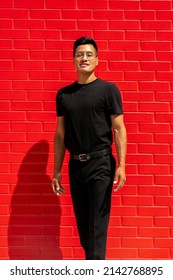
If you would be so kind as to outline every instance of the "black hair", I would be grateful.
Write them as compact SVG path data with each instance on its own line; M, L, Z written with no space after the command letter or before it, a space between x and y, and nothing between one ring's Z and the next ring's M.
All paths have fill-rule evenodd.
M93 46L96 50L96 52L98 52L98 48L96 43L93 38L87 37L88 36L84 36L79 38L74 42L73 52L73 56L75 55L75 51L78 46L88 44L94 45Z

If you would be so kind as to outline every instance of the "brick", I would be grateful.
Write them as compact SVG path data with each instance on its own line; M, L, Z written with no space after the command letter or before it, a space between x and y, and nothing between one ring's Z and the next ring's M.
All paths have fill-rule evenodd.
M170 228L162 228L164 227L156 228L151 227L147 228L139 228L139 236L146 237L156 237L154 236L161 237L169 237L170 234L169 229Z
M136 19L137 20L155 20L155 11L149 10L151 11L146 10L148 11L144 10L133 10L127 11L129 10L124 9L125 19L132 20Z
M103 18L107 20L110 19L108 20L115 18L113 19L121 20L119 19L123 20L123 11L109 10L98 10L94 9L93 12L93 18L96 19L101 19Z
M120 21L116 20L110 20L109 23L110 30L130 30L128 29L133 30L138 30L140 26L140 22L136 20L131 21L129 20Z
M38 29L32 30L31 28L30 33L30 38L33 39L44 39L44 40L48 39L52 39L56 38L58 41L60 38L60 31L58 30L36 30Z
M160 132L164 133L166 132L170 132L170 128L169 124L163 124L161 128L159 123L158 125L157 123L155 124L140 124L139 131L142 132Z
M171 81L173 78L173 73L171 72L167 72L169 71L165 72L167 71L163 72L157 72L156 76L157 78L157 80L166 81Z
M165 154L161 155L163 154L158 155L160 154L156 155L155 156L155 163L162 164L166 163L167 164L172 164L173 162L173 155L172 154L168 154L164 155Z
M153 205L153 198L149 196L148 197L140 196L132 196L134 197L128 196L123 196L122 201L123 205L146 205L150 206L148 205ZM143 180L144 182L144 179Z
M173 141L173 135L171 134L166 134L162 133L164 134L158 133L155 135L155 139L156 143L172 143Z
M43 51L35 50L31 50L30 53L31 59L35 60L33 61L38 60L52 60L56 58L56 59L60 59L60 51Z
M141 50L145 50L145 51L149 50L158 51L171 51L172 48L171 43L172 42L166 41L168 42L163 42L159 40L159 42L155 41L157 42L153 41L155 42L149 41L141 42ZM158 58L158 53L157 56Z
M171 10L171 2L169 1L143 1L141 4L142 11L143 10Z
M22 142L20 141L25 141L25 134L23 133L15 133L11 132L7 133L4 132L4 133L0 135L0 141L7 142L17 141Z
M11 106L9 105L11 105L10 101L2 101L0 104L0 110L3 111L10 111Z
M0 72L0 78L4 80L14 80L12 79L18 80L18 79L22 80L26 80L28 76L28 73L25 71L26 72L22 71L2 71L4 72Z
M162 101L173 101L173 96L171 92L166 93L158 92L155 94L156 101L160 102L160 101L164 102ZM168 76L169 78L169 74L168 72Z
M10 168L9 164L5 163L1 164L0 162L0 172L1 174L5 173L9 173L10 169L9 166ZM2 208L1 210L0 208L0 214L3 214L4 211L6 215L7 214L8 214L6 210L4 209L6 208Z
M27 10L10 9L0 9L0 18L13 18L17 19L17 18L21 19L24 18L28 18L29 16L29 11Z
M1 90L11 90L11 81L0 81L0 86Z
M167 154L169 150L169 145L165 144L161 144L153 143L155 144L150 143L152 144L143 143L139 143L138 145L139 153L147 153L145 154L151 153L156 154L154 153L159 154Z
M70 8L75 9L76 7L76 1L74 0L68 0L64 2L65 1L50 0L46 0L46 8L51 9L68 9Z
M26 50L1 50L1 54L3 58L4 56L4 59L27 59L28 57L28 51Z
M147 249L146 247L146 249L142 248L139 248L139 257L145 259L150 259L154 260L159 259L170 259L170 250L168 249L152 248Z
M76 27L76 20L46 20L46 28L49 29L75 29Z
M8 248L7 247L5 248L0 248L0 253L2 257L1 259L4 260L2 259L8 260L8 256L9 256L8 252Z
M133 49L133 51L137 50L135 51L139 50L140 46L139 48L139 42L135 41L129 41L131 40L127 41L129 40L122 41L121 38L119 40L121 41L116 41L110 40L110 49L117 50L125 50L129 51L130 48L131 52Z
M12 20L0 20L0 28L3 29L11 29L12 27Z
M45 69L48 70L58 70L56 69L65 70L74 70L74 66L71 60L64 61L60 60L56 60L58 61L46 61L45 64Z
M135 92L132 92L130 95L129 92L124 91L126 92L124 92L125 100L128 101L141 101L145 100L146 103L148 101L153 102L154 100L154 96L153 92L148 92L142 91L141 90L139 94ZM147 119L147 114L145 117L146 121ZM142 119L142 117L140 121L141 123Z
M141 62L141 70L147 71L152 70L158 70L163 69L161 70L169 71L171 68L171 63L169 62L165 62L161 61L163 62Z
M0 120L4 120L5 118L6 122L8 120L13 120L11 121L18 120L23 120L24 122L25 118L25 113L23 112L0 112Z
M152 238L132 238L128 237L128 238L123 237L122 240L122 247L133 248L152 248L153 246L153 242Z
M121 247L121 239L120 238L110 237L109 237L107 241L107 248L109 251L109 248L114 248L117 247L115 248Z
M54 112L34 112L34 115L33 112L27 112L27 120L30 121L41 121L45 120L50 121L55 121L55 119L56 117Z
M124 103L123 107L125 112L137 112L138 110L138 104L136 103Z
M124 226L128 226L143 227L152 227L153 225L153 218L151 217L122 217L122 225Z
M126 33L126 39L129 40L139 40L143 41L150 40L156 40L156 36L155 31L131 31L127 30Z
M14 69L27 70L31 69L36 70L42 70L43 68L43 61L27 61L23 60L25 61L21 60L23 61L14 61Z
M17 8L27 8L32 9L37 8L35 9L44 8L44 0L31 1L29 4L27 0L15 0L14 3L14 7Z
M43 29L44 27L44 21L42 20L38 20L38 19L36 20L15 20L14 22L14 26L15 28L24 29Z
M21 90L25 89L32 90L30 89L36 90L40 89L41 91L42 87L42 81L13 81L12 87L15 91L16 90L22 89Z
M138 257L138 253L137 249L130 248L129 250L126 248L118 248L112 249L112 248L108 250L107 255L107 259L114 259L112 260L118 259L122 260L123 259L136 259Z
M166 11L162 10L156 12L156 18L159 20L163 20L167 19L168 21L168 19L172 20L173 16L173 12L171 9Z
M110 0L110 9L131 10L139 10L139 2L137 1L112 1Z
M4 91L6 90L0 92L0 99L3 100L8 100L6 99L12 100L10 99L17 100L26 100L26 92L24 91Z
M138 52L127 51L125 54L125 59L128 60L134 60L134 58L135 56L135 60L148 61L153 61L155 58L155 53L153 52L138 51Z
M165 20L159 21L160 20L156 20L154 21L141 21L141 24L142 30L171 30L171 21L166 20L164 21Z
M126 128L129 134L130 133L137 133L138 131L138 127L137 123L126 123ZM125 103L124 106L126 105ZM129 105L130 107L130 104Z
M137 62L130 62L132 63L126 62L117 62L111 61L110 60L109 65L110 70L121 70L125 71L129 70L127 71L134 70L132 71L137 70L135 71L139 70L139 63Z
M0 143L0 152L9 152L10 151L10 147L9 143Z
M77 28L80 29L87 29L85 30L89 29L89 30L91 29L96 30L94 29L99 30L106 30L108 27L108 22L104 20L101 21L97 20L89 20L91 21L85 20L78 20L77 23Z
M117 85L122 91L126 90L133 91L138 89L138 85L137 82L132 82L126 81L128 82L124 81L117 81ZM114 82L114 79L111 81Z
M8 1L2 2L0 4L0 8L12 8L13 4L13 1L11 0L6 0Z
M111 226L115 227L116 225L116 227L121 225L121 221L120 217L114 217L112 216L110 220L110 227L113 227Z
M168 112L169 110L169 103L167 103L165 102L164 104L160 102L152 104L150 103L141 103L143 102L139 103L139 109L142 113L142 111L150 112L148 111L155 112L160 112L160 111L164 112Z
M65 9L67 10L61 10L62 18L65 19L91 19L92 15L92 11L90 10L82 10L82 13L81 10L77 10L71 9L72 10L68 9L70 10Z
M173 57L173 53L169 51L165 51L165 52L158 51L157 54L157 60L160 61L160 60L163 61L171 61Z
M168 216L169 214L169 208L167 207L157 207L153 206L155 207L151 206L153 207L146 206L148 207L139 206L138 209L138 215L141 216Z
M168 238L170 239L166 238L167 239L163 238L155 238L154 240L155 246L162 248L172 248L173 246L173 238Z
M136 216L137 212L136 211L136 207L130 206L114 206L114 205L113 203L111 210L111 216Z
M11 49L12 47L12 40L1 40L0 44L0 48L5 49Z
M164 122L171 123L173 122L173 114L169 113L156 113L155 118L156 116L156 122L161 122L166 123Z
M169 194L169 186L164 185L162 186L156 185L152 188L146 185L140 185L138 188L139 195L164 195L162 196L166 195L165 196Z
M162 226L163 227L173 227L173 221L172 217L155 217L155 221L154 223L156 227L160 227L161 224Z
M139 86L140 90L149 90L149 91L153 90L157 91L158 90L167 91L165 92L169 91L169 83L167 82L145 82L143 81L139 83Z
M41 101L47 100L51 101L54 100L54 102L56 97L56 93L55 91L51 92L48 93L47 91L41 92L43 91L28 91L27 95L27 99L29 100L33 100L38 101L43 100Z
M28 30L20 30L14 29L16 30L8 30L8 32L5 30L0 30L0 38L7 39L15 38L16 39L28 39L29 37L29 35Z
M58 71L30 71L29 74L30 79L33 80L53 80L51 79L59 80L59 77L60 75Z
M139 165L139 173L142 174L169 174L169 169L170 171L169 165L147 165L141 164L143 165Z
M12 110L23 111L27 110L31 110L34 111L34 110L38 111L42 109L42 103L40 102L30 102L26 101L28 102L18 101L12 101L11 108L12 106Z
M143 134L145 133L140 133L136 134L128 133L128 140L131 142L141 143L142 141L143 143L154 142L152 141L153 139L153 135L150 133L151 134L147 133Z
M161 196L160 197L156 197L155 200L155 205L167 206L165 205L170 206L171 206L173 201L173 197L169 197L165 196L166 197ZM167 177L165 181L166 183L167 181ZM171 176L167 176L170 177L171 180ZM160 177L162 176L157 176Z
M134 122L138 120L138 121L146 123L148 122L150 122L148 123L153 122L153 114L151 113L140 113L136 112L138 113L134 113L132 114L126 113L126 117L128 120L128 122Z
M0 122L0 131L3 132L9 132L10 130L10 123L8 122ZM0 105L1 107L1 103Z
M137 228L133 228L132 226L132 228L122 227L116 228L112 227L110 228L109 229L108 236L112 237L116 236L123 237L130 236L128 237L132 236L131 237L137 236ZM114 247L113 245L112 247ZM119 247L121 247L120 245ZM109 238L108 239L109 241Z
M93 1L79 1L78 4L78 8L81 9L85 9L89 8L90 9L94 9L99 7L99 9L106 9L108 8L108 4L107 1L103 0L97 0Z
M60 11L61 13L60 9L58 10L59 9L54 10L50 9L49 11L49 9L45 9L43 10L39 9L39 13L38 10L30 10L30 18L33 19L53 19L53 18L57 20L58 19L60 18Z
M101 31L97 30L99 31L95 30L97 31L94 30L94 38L97 40L114 40L116 38L118 40L123 40L124 36L124 31L115 31L113 32L109 30L105 31Z

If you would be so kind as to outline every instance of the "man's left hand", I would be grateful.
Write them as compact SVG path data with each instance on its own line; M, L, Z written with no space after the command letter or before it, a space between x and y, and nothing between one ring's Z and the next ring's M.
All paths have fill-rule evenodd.
M114 179L113 184L117 184L118 182L118 186L115 187L114 190L116 192L121 189L124 185L126 180L125 168L120 166L116 169L116 171Z

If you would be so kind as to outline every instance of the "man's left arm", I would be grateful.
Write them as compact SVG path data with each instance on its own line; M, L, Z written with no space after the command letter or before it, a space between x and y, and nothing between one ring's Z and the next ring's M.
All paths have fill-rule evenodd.
M127 135L125 126L123 118L123 114L119 115L111 115L111 120L114 133L116 149L118 160L118 167L117 167L114 179L114 184L118 182L118 186L113 190L116 191L120 190L123 186L126 180L126 176L125 167L126 161L127 141Z

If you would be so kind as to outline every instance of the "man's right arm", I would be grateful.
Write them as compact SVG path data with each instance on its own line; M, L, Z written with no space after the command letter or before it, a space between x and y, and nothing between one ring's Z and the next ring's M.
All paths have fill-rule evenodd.
M64 139L65 129L64 116L60 116L58 119L58 121L55 135L54 140L54 174L52 182L52 187L54 192L58 195L62 194L64 191L64 190L61 185L61 170L65 154L66 148L65 149Z

